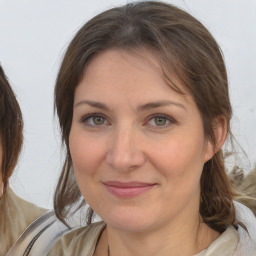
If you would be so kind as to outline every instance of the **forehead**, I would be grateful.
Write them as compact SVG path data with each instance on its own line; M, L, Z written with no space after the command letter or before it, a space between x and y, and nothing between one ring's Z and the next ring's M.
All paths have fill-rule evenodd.
M138 110L152 110L160 107L168 106L178 106L187 112L187 115L198 115L199 111L193 97L189 94L182 94L174 90L167 83L161 68L161 63L159 58L148 52L141 53L137 55L133 52L129 52L115 49L111 49L96 56L89 64L82 79L75 90L74 101L73 105L77 110L77 106L82 105L81 112L88 104L94 107L104 109L113 113L119 113L123 115L133 113L142 113ZM173 76L171 79L181 88L183 88L181 83Z
M163 62L158 52L144 48L129 50L112 49L107 50L96 55L87 66L82 79L78 85L78 88L83 86L83 91L87 93L92 93L94 90L97 94L107 90L111 93L118 88L117 83L123 92L128 89L135 91L146 90L148 94L154 94L156 90L159 94L162 90L163 93L170 92L170 90L177 89L182 92L184 97L186 95L184 86ZM82 91L79 89L75 91ZM78 96L77 92L75 96Z

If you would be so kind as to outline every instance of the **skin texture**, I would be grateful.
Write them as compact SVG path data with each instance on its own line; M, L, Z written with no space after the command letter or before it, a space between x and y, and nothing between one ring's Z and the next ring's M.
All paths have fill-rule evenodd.
M95 57L88 66L84 76L75 91L73 118L69 141L71 154L77 181L82 194L88 203L102 218L107 224L107 228L99 244L98 250L109 244L111 255L189 255L194 254L207 247L219 234L208 227L201 221L199 213L200 191L200 178L204 163L210 159L214 153L213 146L205 137L200 113L192 97L188 94L182 95L172 90L163 79L158 58L151 52L145 49L140 51L140 55L134 53L112 49L104 52ZM104 184L109 181L130 182L134 181L153 184L150 189L138 195L124 198L111 193ZM221 141L222 139L222 125L219 131ZM96 251L96 255L101 253Z

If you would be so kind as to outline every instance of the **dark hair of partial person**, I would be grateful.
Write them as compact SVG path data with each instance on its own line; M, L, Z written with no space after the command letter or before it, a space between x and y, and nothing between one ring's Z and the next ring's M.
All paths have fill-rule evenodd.
M221 50L213 37L202 24L188 13L172 5L160 2L146 1L133 3L110 9L96 16L86 23L77 33L69 45L61 65L56 82L55 93L55 108L57 113L62 134L62 141L66 148L66 157L55 193L54 206L57 217L65 223L67 215L83 206L86 202L81 198L81 194L74 176L71 156L69 149L69 137L72 121L75 89L83 77L86 68L94 56L108 49L118 49L134 52L139 55L141 49L146 48L156 53L161 59L163 73L167 84L176 91L183 94L183 90L176 85L171 77L175 77L193 97L202 116L205 136L216 146L213 124L217 117L221 116L226 119L228 136L232 137L230 130L230 122L232 111L230 103L226 70ZM231 184L225 170L223 153L220 149L204 166L201 178L201 196L200 213L205 223L215 230L222 232L230 225L237 227L235 208L233 203L234 195ZM90 207L87 213L87 223L91 223L94 212Z
M0 133L2 148L2 169L1 167L2 180L4 184L4 192L7 185L15 167L21 150L23 139L23 123L22 114L14 93L0 64Z

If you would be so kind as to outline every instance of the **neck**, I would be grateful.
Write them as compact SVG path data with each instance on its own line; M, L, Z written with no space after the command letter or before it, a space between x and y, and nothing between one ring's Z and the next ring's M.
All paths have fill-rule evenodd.
M116 229L108 225L106 231L106 238L105 249L109 246L110 252L110 256L115 256L119 255L126 256L136 255L145 256L152 256L156 255L161 256L173 255L178 256L190 256L196 254L205 249L219 236L219 233L213 230L200 221L200 217L199 216L193 221L189 220L180 224L176 222L175 225L163 223L162 227L154 231L134 232L129 232ZM106 254L107 250L105 250L105 255Z

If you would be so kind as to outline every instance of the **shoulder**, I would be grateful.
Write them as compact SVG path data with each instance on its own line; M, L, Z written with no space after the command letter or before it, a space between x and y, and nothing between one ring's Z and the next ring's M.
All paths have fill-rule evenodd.
M47 211L47 210L25 200L16 195L11 189L12 188L7 188L5 198L6 198L5 209L7 211L14 217L17 215L19 219L23 221L27 225L34 221L35 219Z
M96 244L100 236L106 225L104 222L97 222L84 227L78 228L71 231L63 235L57 242L52 249L49 254L50 256L57 255L93 255L94 249L95 251Z
M101 233L105 227L105 223L103 222L97 222L87 226L74 229L75 230L70 231L61 237L61 239L57 242L63 242L67 245L81 241L81 240L89 242L92 240L96 239Z
M70 229L57 219L53 211L48 211L35 220L31 225L29 225L19 238L11 248L8 252L7 256L16 255L47 255L50 249L61 235Z
M15 242L28 226L36 219L41 215L46 212L46 210L24 200L19 197L8 187L7 187L6 191L0 201L0 212L1 210L0 219L0 232L1 242L0 255L5 255L7 251Z

